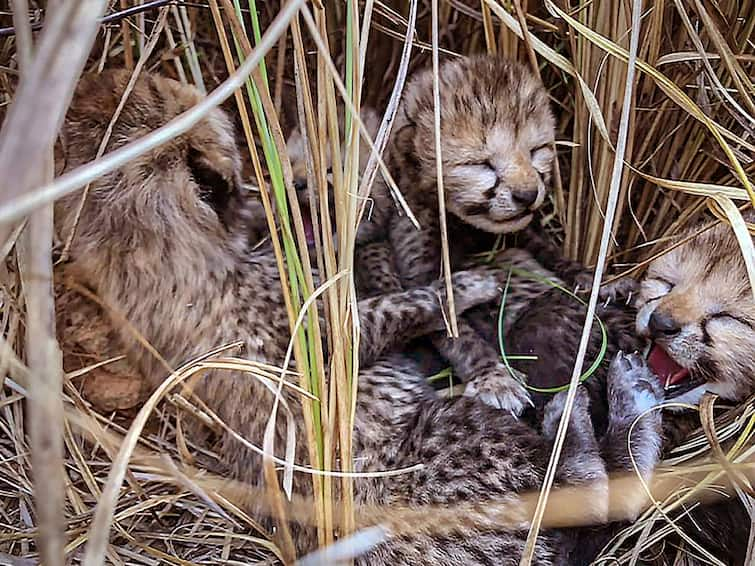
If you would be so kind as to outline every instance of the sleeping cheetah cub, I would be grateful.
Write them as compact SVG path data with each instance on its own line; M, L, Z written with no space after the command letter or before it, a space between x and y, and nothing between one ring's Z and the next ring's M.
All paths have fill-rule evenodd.
M717 394L726 402L742 403L755 393L755 304L742 251L731 228L723 223L707 230L650 263L638 297L637 333L653 343L648 362L664 387L666 400L680 403L697 404L705 393ZM751 519L738 497L729 500L696 508L688 516L686 510L679 519L682 528L725 564L744 565L749 541ZM696 412L683 413L679 407L668 409L674 413L663 421L668 448L674 448L693 428L699 428L700 420ZM755 214L750 210L744 214L746 220L754 222ZM695 226L683 236L690 237L701 229Z
M676 403L664 410L663 420L663 450L666 454L689 438L690 432L702 437L698 411L679 408L679 403L697 405L705 393L718 394L726 402L742 403L755 393L755 305L742 252L730 227L722 224L695 235L702 227L694 226L679 238L689 240L651 262L641 284L635 310L620 301L599 309L599 315L607 327L609 353L617 347L630 351L642 349L644 339L653 342L648 362L667 402ZM506 346L511 353L538 353L538 360L522 363L530 381L548 386L563 382L571 371L584 314L582 306L555 290L549 290L512 315L506 327ZM687 535L725 564L741 565L745 563L751 521L740 499L733 497L718 503L685 508L671 517ZM610 412L605 411L605 373L601 370L584 384L591 393L591 414L597 430L604 429ZM579 270L560 260L558 266L541 250L537 258L555 271L570 284ZM671 533L659 545L658 559L647 563L670 564L682 541L665 542L676 535ZM594 336L588 359L594 359L600 347L599 336ZM494 340L497 326L488 315L488 331ZM749 210L744 217L752 222L755 215ZM483 318L468 312L476 323Z
M459 253L468 252L462 240L472 229L494 234L511 233L525 228L544 199L553 163L554 120L545 89L525 67L517 63L490 56L478 56L445 62L440 69L441 149L446 206L450 215L448 224L453 263ZM428 70L416 75L409 84L399 110L389 149L390 168L422 228L417 232L406 216L393 215L389 224L389 235L401 281L408 289L437 279L440 268L440 232L438 214L432 83L432 73ZM526 391L502 363L494 347L480 340L463 318L459 318L459 339L453 340L439 333L434 340L435 345L452 364L457 375L467 383L466 394L480 397L489 404L519 414L528 400Z

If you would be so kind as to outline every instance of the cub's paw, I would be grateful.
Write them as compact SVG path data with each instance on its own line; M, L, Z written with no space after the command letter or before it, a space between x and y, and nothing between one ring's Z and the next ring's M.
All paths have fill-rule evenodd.
M501 277L498 270L486 267L482 267L455 273L452 278L455 304L457 313L461 313L469 309L485 303L499 299L502 291L500 281ZM440 282L436 282L438 292L445 302L445 285Z
M618 302L622 302L629 304L639 289L639 284L635 279L628 277L623 278L606 285L601 285L599 292L599 296L605 303ZM576 288L581 292L588 292L592 289L593 279L593 273L583 272L576 277Z
M635 418L663 402L664 398L664 393L662 384L649 368L644 358L636 353L627 355L620 351L612 361L609 369L608 382L609 413L612 420L617 419ZM656 412L658 419L661 413Z
M543 435L547 438L551 440L555 437L560 421L562 417L568 391L564 390L556 394L548 403L545 408L543 418ZM570 428L573 432L575 429L580 430L584 426L592 427L589 408L590 404L589 394L584 386L579 385L576 392L575 398L570 417Z
M480 373L471 381L466 384L464 395L468 397L476 398L486 404L498 409L509 411L513 416L519 416L527 404L532 405L528 392L522 384L523 375L512 368L514 375L502 364L496 364L495 366Z
M82 388L82 396L98 410L103 412L124 411L134 408L143 400L142 390L143 382L140 377L127 373L120 374L112 373L103 368L95 368L86 375Z

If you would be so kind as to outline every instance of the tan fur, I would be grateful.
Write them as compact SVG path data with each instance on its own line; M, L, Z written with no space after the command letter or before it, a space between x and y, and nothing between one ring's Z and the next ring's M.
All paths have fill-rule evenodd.
M748 279L742 252L730 227L718 225L652 262L641 287L637 330L643 336L650 337L658 344L681 366L689 369L693 378L704 382L704 389L731 401L740 401L755 392L755 375L752 370L755 365L755 303ZM668 317L679 331L668 333L654 330L651 319L654 315Z

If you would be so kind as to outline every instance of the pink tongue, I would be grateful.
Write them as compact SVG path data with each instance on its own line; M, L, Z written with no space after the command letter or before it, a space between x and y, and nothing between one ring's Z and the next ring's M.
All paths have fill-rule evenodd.
M651 369L665 386L672 385L684 380L689 376L689 371L678 364L670 357L664 349L654 344L648 357L648 364Z

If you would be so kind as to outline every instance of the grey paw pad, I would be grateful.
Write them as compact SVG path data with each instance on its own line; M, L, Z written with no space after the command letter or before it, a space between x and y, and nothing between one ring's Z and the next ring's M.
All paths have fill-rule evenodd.
M641 414L659 405L664 399L663 387L648 367L645 360L638 353L628 354L619 352L612 362L609 372L609 393L612 413L619 412L625 414Z

